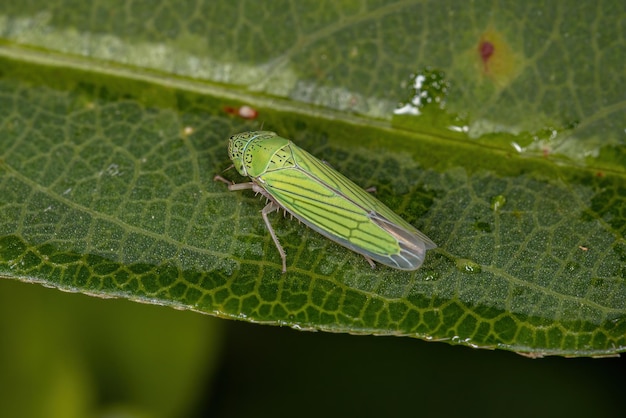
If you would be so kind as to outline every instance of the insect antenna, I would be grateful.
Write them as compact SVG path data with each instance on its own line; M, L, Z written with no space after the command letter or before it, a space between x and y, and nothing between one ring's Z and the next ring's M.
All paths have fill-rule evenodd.
M234 168L234 164L232 164L228 167L226 168L221 172L223 173L233 168Z

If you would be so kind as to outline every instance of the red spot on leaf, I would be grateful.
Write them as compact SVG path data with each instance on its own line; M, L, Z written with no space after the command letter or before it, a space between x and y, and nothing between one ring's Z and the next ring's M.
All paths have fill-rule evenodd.
M488 66L487 65L489 60L494 53L495 52L495 48L494 44L488 41L482 41L479 45L479 46L478 50L480 55L483 62L485 72L489 71L488 70Z
M258 116L258 112L252 107L245 105L238 108L236 107L225 106L223 109L226 113L246 119L256 119Z

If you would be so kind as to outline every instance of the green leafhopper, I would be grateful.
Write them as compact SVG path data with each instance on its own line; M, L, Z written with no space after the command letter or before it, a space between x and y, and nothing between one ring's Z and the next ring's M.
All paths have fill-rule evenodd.
M250 189L265 196L269 202L260 213L281 256L283 273L286 273L286 255L268 219L268 214L282 209L315 231L343 246L364 256L371 266L375 267L374 261L400 270L415 270L421 266L427 250L437 247L428 237L404 220L381 202L331 167L297 146L291 141L269 131L254 131L232 135L229 140L228 152L236 170L242 175L251 178L251 182L235 184L217 175L214 180L226 182L230 191Z

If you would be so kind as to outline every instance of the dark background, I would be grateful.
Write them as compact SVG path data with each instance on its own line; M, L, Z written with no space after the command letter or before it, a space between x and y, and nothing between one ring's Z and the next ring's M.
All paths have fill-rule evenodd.
M624 360L620 358L595 359L550 357L541 359L529 359L511 352L480 350L441 343L394 337L355 336L340 334L299 332L291 329L233 322L228 325L223 361L214 385L215 390L206 408L213 415L222 417L285 416L315 417L324 416L445 416L520 417L543 416L582 417L616 417L624 414Z

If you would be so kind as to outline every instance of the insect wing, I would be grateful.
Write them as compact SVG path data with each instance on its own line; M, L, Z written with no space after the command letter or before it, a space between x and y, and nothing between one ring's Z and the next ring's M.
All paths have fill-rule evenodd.
M398 269L411 270L417 269L423 262L426 250L437 247L430 239L350 180L319 160L290 142L288 146L292 153L295 166L276 169L265 173L258 177L263 188L284 208L296 218L314 230L340 244L375 261Z

